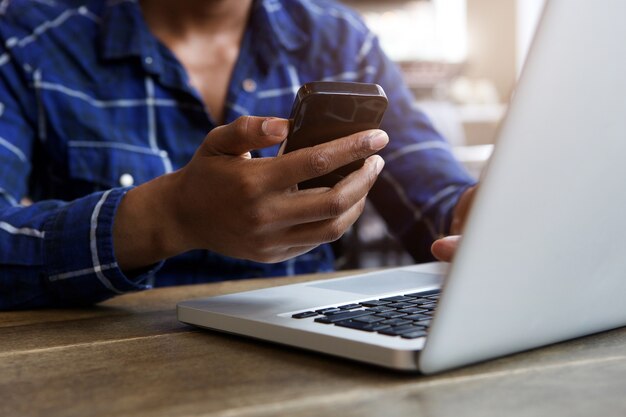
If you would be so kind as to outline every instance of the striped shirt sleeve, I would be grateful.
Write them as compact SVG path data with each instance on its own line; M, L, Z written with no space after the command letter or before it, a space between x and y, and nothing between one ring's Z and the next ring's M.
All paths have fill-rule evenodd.
M0 310L76 304L91 304L125 292L149 288L155 270L148 271L131 279L122 272L115 261L112 234L115 212L127 189L121 188L92 194L71 202L54 200L40 201L28 206L19 203L27 194L33 149L38 142L36 102L23 79L23 73L13 66L8 52L0 52L0 92Z
M357 61L361 64L360 73L364 74L362 81L379 83L384 89L391 104L386 112L381 127L390 137L389 145L380 153L386 161L385 168L369 195L377 210L384 218L390 230L403 244L417 262L434 260L429 248L435 239L449 234L452 214L460 196L476 182L456 160L447 141L437 132L428 118L416 107L413 95L403 82L399 68L383 52L376 37L368 33L357 55Z

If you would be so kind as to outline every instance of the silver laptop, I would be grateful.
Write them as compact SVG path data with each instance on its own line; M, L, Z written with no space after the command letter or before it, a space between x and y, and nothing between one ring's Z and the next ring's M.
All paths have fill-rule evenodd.
M626 49L623 44L626 39L626 0L549 0L509 112L502 125L494 153L485 173L465 230L463 241L452 264L430 263L329 280L317 281L178 303L178 320L205 328L253 337L401 370L413 370L432 373L626 325Z

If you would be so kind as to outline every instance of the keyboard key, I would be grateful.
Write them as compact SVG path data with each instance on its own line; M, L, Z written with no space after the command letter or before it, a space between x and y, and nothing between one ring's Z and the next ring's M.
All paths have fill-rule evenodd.
M299 319L311 317L316 316L319 314L313 311L304 311L306 312L297 313L292 315L292 318Z
M381 322L386 319L372 315L366 315L368 316L363 316L354 318L353 320L358 322L367 323L372 323Z
M415 307L415 304L407 302L395 302L391 304L389 304L385 307L389 307L397 309L407 308L411 307Z
M359 322L352 320L344 320L346 321L342 321L335 323L337 326L350 328L352 329L373 332L375 331L372 325L368 323Z
M389 329L385 329L378 331L379 333L387 335L395 336L400 335L405 333L409 333L417 331L423 331L423 327L411 325L407 325L403 326L392 327Z
M382 298L380 299L384 301L397 302L402 302L409 301L413 300L413 297L401 296L395 296L391 297Z
M315 322L325 324L330 324L334 323L330 321L330 319L326 316L322 316L324 317L319 317L314 319Z
M404 295L407 297L424 297L433 295L440 294L441 290L439 289L434 289L432 290L424 291L415 293L407 294Z
M429 312L428 311L428 310L420 308L415 307L411 307L409 308L408 308L397 310L398 312L410 314L425 313Z
M370 311L374 313L379 313L383 312L394 311L394 308L393 308L386 306L379 306L375 307L372 307L367 309L367 311Z
M427 332L423 330L418 330L416 331L415 331L407 333L403 333L400 335L402 338L409 339L413 339L417 338L424 337L427 335Z
M317 313L322 314L326 314L336 312L341 312L341 310L339 308L335 307L329 307L331 308L326 308L315 310Z
M349 311L350 310L346 310L338 309L335 311L329 311L325 313L324 314L324 315L329 316L337 314L342 313Z
M430 310L434 310L436 308L437 304L436 303L433 303L429 304L423 304L419 306L422 308L428 309Z
M358 310L354 311L350 311L329 315L323 318L328 321L320 321L322 318L318 318L314 321L325 323L335 323L341 321L347 320L362 316L370 315L373 313L363 310ZM380 313L383 314L385 313Z
M418 320L420 321L415 321L414 324L422 326L429 327L431 323L432 320Z
M396 311L390 311L388 312L376 313L376 316L381 317L388 319L391 319L405 316L408 314L398 312Z
M391 326L379 323L378 323L367 324L366 328L371 328L372 330L373 331L378 332L378 331L387 329L391 327Z
M403 317L403 319L415 321L424 320L429 320L433 317L427 315L421 314L411 314L413 315L408 315Z
M374 300L370 300L368 301L360 302L361 305L368 307L374 307L384 305L392 303L390 301Z
M338 308L342 310L351 310L358 309L362 307L360 304L356 304L352 303L354 304L350 304L339 306Z
M382 321L381 324L384 324L394 326L401 326L411 324L413 323L409 320L405 320L402 318L397 318L393 319L390 319Z
M391 326L387 325L383 325L379 323L372 323L370 324L357 322L353 320L348 320L335 323L337 326L350 328L352 329L365 331L372 332L376 332L390 328Z
M433 302L433 300L426 298L417 298L419 299L415 299L410 303L412 303L419 306L426 304L432 304Z

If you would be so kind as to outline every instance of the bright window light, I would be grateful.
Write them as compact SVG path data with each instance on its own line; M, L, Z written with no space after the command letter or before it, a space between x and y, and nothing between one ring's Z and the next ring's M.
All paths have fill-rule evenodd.
M466 0L432 0L430 1L414 1L405 3L402 7L380 12L372 11L364 13L365 20L370 28L379 36L383 48L392 59L399 61L430 61L456 63L464 61L467 56L467 41Z

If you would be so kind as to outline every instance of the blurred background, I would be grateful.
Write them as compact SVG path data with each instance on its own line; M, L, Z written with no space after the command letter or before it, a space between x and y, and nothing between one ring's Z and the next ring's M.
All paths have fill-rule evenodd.
M386 53L399 64L420 108L428 115L435 126L453 146L455 155L466 167L472 175L478 178L491 153L498 126L504 114L533 37L545 0L343 0L342 2L361 13L369 27L377 34ZM372 207L367 207L364 214L353 228L338 244L337 268L345 269L400 265L413 263L412 259L388 233L384 224Z

